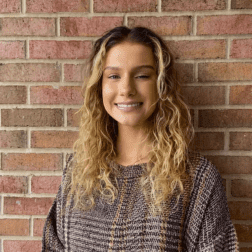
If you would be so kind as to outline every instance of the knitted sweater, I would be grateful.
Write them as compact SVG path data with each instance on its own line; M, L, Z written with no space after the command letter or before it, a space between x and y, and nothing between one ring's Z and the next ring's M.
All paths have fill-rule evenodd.
M116 167L119 171L116 177L118 182L119 190L118 196L112 205L97 198L95 208L85 212L74 209L72 204L66 208L66 193L63 189L69 182L70 178L67 165L63 172L62 182L55 200L49 212L43 231L42 252L63 251L69 252L114 251L136 252L145 251L171 251L198 252L239 251L236 233L230 218L226 196L222 183L222 179L216 168L206 159L198 154L193 154L190 158L190 164L187 168L188 178L184 185L184 192L176 205L176 199L172 200L163 214L155 217L148 211L144 196L139 187L139 180L147 163L130 166L123 166L111 161L111 168Z

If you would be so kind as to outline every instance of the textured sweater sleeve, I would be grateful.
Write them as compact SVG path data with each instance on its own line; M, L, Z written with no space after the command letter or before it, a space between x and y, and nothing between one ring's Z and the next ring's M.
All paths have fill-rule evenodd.
M207 251L208 252L222 252L224 251L235 252L239 251L236 233L235 229L231 221L230 215L227 202L226 194L224 188L222 184L222 179L220 175L217 170L213 166L212 174L213 174L212 178L214 182L210 192L208 202L206 202L206 206L203 217L203 220L201 224L199 235L199 240L196 251L199 252Z
M64 234L63 225L64 227L63 209L65 209L65 202L66 202L63 188L65 187L67 182L66 179L67 175L68 165L72 157L72 155L71 155L67 162L67 163L63 171L62 180L61 184L58 191L57 195L50 210L45 223L43 231L42 246L42 252L60 252L64 251Z

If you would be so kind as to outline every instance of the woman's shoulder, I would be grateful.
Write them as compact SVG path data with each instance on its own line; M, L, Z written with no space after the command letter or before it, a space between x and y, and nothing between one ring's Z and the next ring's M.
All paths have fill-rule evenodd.
M204 156L197 152L190 152L188 156L187 169L193 183L195 185L203 184L207 183L208 186L214 185L217 182L222 181L221 175L220 174L215 165Z

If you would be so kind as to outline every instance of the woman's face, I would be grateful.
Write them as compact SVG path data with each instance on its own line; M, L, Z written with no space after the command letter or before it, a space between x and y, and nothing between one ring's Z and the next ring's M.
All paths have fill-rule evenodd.
M141 44L128 42L123 42L123 43L116 45L109 50L106 56L102 80L102 94L104 107L108 114L118 122L118 126L122 125L134 127L145 126L146 120L152 115L157 105L154 103L158 100L157 87L156 83L157 79L155 61L151 48ZM140 104L140 105L128 107L119 107L117 103L127 103Z

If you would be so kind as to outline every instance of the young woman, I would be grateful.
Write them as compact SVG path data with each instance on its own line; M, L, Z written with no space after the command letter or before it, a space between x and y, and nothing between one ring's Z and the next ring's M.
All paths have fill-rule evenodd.
M194 251L239 251L235 230L231 221L221 177L215 167L201 155L189 152L189 144L193 134L189 111L180 95L180 89L174 69L172 55L162 39L151 30L141 27L130 29L126 27L116 27L95 42L88 64L83 89L84 103L80 111L82 115L78 140L74 143L74 154L70 156L63 172L62 182L45 224L43 234L43 251Z

